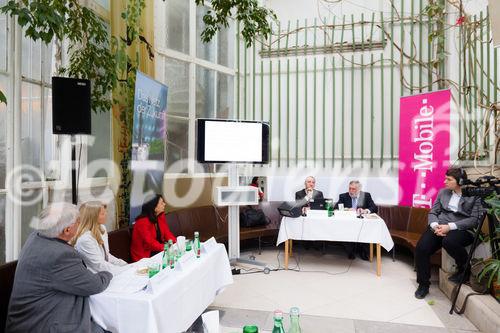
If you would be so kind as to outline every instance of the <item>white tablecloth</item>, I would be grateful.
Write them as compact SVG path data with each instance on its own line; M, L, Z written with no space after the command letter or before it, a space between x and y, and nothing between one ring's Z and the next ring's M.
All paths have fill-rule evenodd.
M198 317L214 300L216 295L233 282L229 261L224 245L217 244L207 253L202 253L201 257L192 259L181 266L182 270L165 271L166 275L161 280L160 286L154 289L153 293L149 290L141 290L134 293L130 290L116 291L118 283L122 284L126 279L135 279L137 283L131 284L126 288L143 283L144 287L148 282L148 278L139 276L135 273L138 267L144 266L146 262L137 263L130 269L115 277L107 291L90 297L90 304L91 314L94 320L105 329L114 332L141 332L156 333L181 332L187 330ZM156 262L161 262L161 253L150 259Z
M283 217L281 223L277 241L277 245L289 239L298 240L313 240L338 241L368 243L378 243L388 251L390 251L394 245L388 229L385 223L380 217L359 219L355 217L336 217L318 216L313 216L299 217L297 218Z

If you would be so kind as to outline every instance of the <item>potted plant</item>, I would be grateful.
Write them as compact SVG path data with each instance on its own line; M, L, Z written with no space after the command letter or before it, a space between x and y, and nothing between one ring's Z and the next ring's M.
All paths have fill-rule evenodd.
M500 255L499 250L500 249L496 248L495 252L492 253L492 257L486 260L484 267L479 275L479 281L486 277L487 281L487 285L490 289L492 294L499 303L500 301ZM493 235L489 235L488 240L491 242L496 242L498 245L500 238L500 226L498 226L498 218L500 215L500 194L496 194L489 198L484 201L491 206L488 212L491 218L495 219L495 230Z
M485 265L479 276L479 279L488 278L487 284L488 288L491 288L492 295L500 302L500 259L492 258L485 261Z

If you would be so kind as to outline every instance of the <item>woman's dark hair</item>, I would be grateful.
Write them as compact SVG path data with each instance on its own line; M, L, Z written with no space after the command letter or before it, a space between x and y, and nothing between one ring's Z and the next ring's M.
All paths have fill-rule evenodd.
M161 194L157 194L153 196L155 197L147 197L144 202L142 206L141 212L137 219L144 217L146 217L151 221L149 222L156 223L157 221L157 217L155 211L155 209L160 199L164 201L163 196Z
M260 177L255 176L257 177L253 177L251 183L252 184L258 185L258 178Z
M462 168L451 168L446 171L446 176L448 176L453 177L456 181L458 185L462 185L460 183L467 179L467 175L464 169Z

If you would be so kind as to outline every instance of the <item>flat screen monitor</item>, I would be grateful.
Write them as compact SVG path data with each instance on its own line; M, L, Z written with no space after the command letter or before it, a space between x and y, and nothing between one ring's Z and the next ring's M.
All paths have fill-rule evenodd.
M240 163L267 164L269 161L269 125L267 122L249 121L223 120L215 119L197 119L197 160L201 163Z

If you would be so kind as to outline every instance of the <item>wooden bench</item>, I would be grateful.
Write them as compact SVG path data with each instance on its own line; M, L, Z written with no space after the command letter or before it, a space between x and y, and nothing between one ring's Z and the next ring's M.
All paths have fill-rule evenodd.
M213 236L218 242L227 244L228 238L228 211L227 207L202 206L177 210L166 214L166 219L170 229L174 235L183 235L189 238L193 238L195 230L200 233L200 238L203 242ZM240 228L240 240L246 240L255 239L258 241L259 253L261 253L262 237L274 237L278 235L281 218L278 212L277 208L281 202L263 202L258 207L263 210L270 223L266 226L247 228ZM132 234L132 226L109 232L109 240L110 252L114 255L128 262L131 262L130 251L130 246ZM242 210L247 207L241 207Z
M429 209L403 206L379 206L379 210L378 215L382 217L386 223L395 244L396 245L404 247L410 250L415 256L415 251L418 241L427 228L428 226L428 217ZM441 266L441 250L438 250L431 258L431 265ZM392 251L393 256L393 260L395 260L395 246Z

